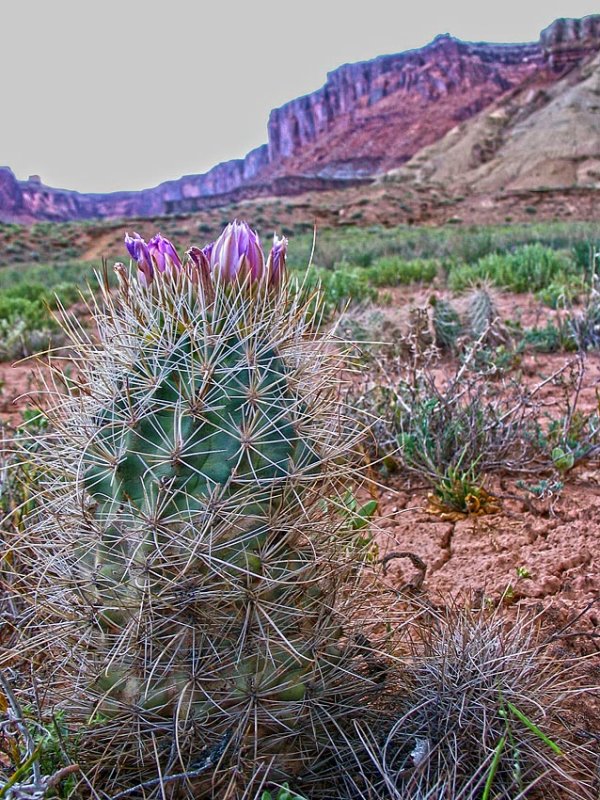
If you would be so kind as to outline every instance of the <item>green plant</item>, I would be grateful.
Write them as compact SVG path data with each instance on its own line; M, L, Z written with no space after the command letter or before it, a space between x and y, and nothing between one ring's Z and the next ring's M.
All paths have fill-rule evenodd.
M562 752L556 743L551 739L536 725L512 703L504 701L500 694L499 701L500 706L498 713L505 721L506 726L505 731L501 736L494 750L492 759L481 796L481 800L489 800L492 795L492 790L502 759L505 755L505 750L509 749L513 762L513 773L515 781L519 788L523 787L521 756L518 741L518 737L513 731L515 718L521 723L543 743L549 747L556 755L563 756Z
M600 395L596 392L596 408L585 412L580 410L580 399L587 368L585 356L579 355L567 364L555 377L553 382L562 396L559 408L563 413L559 416L550 417L545 424L538 424L538 440L540 449L546 453L551 465L564 477L575 465L600 453Z
M339 602L352 603L351 580L367 554L367 544L357 547L357 537L373 510L370 504L358 508L347 494L359 432L343 411L338 385L342 357L311 322L315 301L301 302L284 276L285 244L277 241L266 265L254 233L234 222L207 254L194 247L185 266L168 240L128 237L127 244L140 269L139 279L119 268L120 290L113 294L105 281L94 313L98 338L83 333L76 321L64 320L77 369L74 379L56 364L48 433L42 438L37 466L44 471L42 502L28 535L43 546L29 560L21 582L34 588L37 638L26 647L42 649L53 665L46 690L52 708L69 707L69 721L79 733L78 759L91 785L111 794L124 788L142 798L175 781L189 797L224 791L233 799L264 783L267 763L271 782L289 779L313 753L331 745L323 726L348 716L368 690Z
M291 791L287 783L279 788L276 795L273 795L271 791L266 791L262 793L260 800L306 800L306 798Z
M437 261L421 259L409 261L395 257L384 257L376 260L372 266L365 269L365 274L370 284L377 287L389 287L419 282L429 283L433 281L438 271Z
M543 303L553 309L559 309L571 305L578 300L585 290L585 284L582 276L569 276L569 278L560 280L549 284L535 293L535 297Z
M79 298L79 291L74 284L67 283L57 284L53 290L48 290L41 284L34 281L10 284L0 293L0 358L9 360L27 356L47 348L60 342L59 327L50 312L61 305L70 306Z
M561 481L547 479L543 479L536 483L528 483L522 480L516 482L517 487L527 492L537 499L544 500L559 495L565 484Z
M337 312L350 303L360 303L374 300L377 296L377 290L369 284L367 277L363 270L350 268L345 266L332 271L323 269L313 268L302 274L296 272L295 276L300 284L303 298L310 299L318 290L319 302L319 313L330 319Z
M471 368L477 371L481 375L498 377L506 374L520 365L523 347L523 344L516 347L501 344L496 346L478 348L474 356L469 362ZM469 350L465 355L469 357Z
M428 495L427 512L439 516L442 520L455 521L467 517L474 517L498 513L500 509L500 505L497 499L484 488L481 477L476 471L476 465L472 464L469 469L449 468L433 486L433 490Z
M533 292L544 289L553 282L560 281L564 286L568 276L576 275L577 267L568 251L559 251L536 243L517 248L511 253L491 253L483 257L473 265L460 266L452 270L449 277L449 287L454 290L461 290L481 280L486 280L497 286L501 286L516 292Z
M65 798L70 797L76 783L75 774L79 767L73 763L67 750L70 744L62 711L50 720L37 720L29 707L22 708L4 674L0 673L0 711L3 717L0 744L0 798L43 797L56 797Z
M484 498L488 496L483 488L481 477L476 471L476 465L472 464L467 470L461 470L460 466L454 467L449 467L433 487L433 491L430 496L430 506L435 502L435 507L450 512L458 512L462 514L478 513L484 507Z
M560 447L554 447L551 454L552 462L555 468L563 475L573 467L575 462L575 457L574 453L567 451Z
M478 371L467 369L475 356L476 349L471 351L467 361L457 366L454 373L441 383L432 364L399 372L397 364L387 361L375 362L368 386L358 393L352 402L354 408L365 414L365 419L375 420L372 424L375 457L382 458L392 455L403 469L418 475L432 486L440 484L450 472L468 475L473 467L486 474L500 469L516 469L532 460L538 447L535 406L530 395L517 385L494 384L484 380Z
M574 349L571 341L565 332L562 326L559 327L552 322L547 322L543 328L536 327L527 329L523 332L523 341L525 345L531 347L538 352L547 353L557 352L564 349L570 350Z

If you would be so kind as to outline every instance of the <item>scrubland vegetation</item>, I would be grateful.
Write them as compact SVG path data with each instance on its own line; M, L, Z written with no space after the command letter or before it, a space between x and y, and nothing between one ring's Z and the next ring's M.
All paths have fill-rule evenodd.
M221 302L246 320L214 338L192 325L194 308L171 288L154 301L139 299L109 270L101 299L100 344L80 293L102 264L87 258L86 225L34 225L23 244L19 226L0 226L0 360L9 361L56 347L46 412L11 413L3 427L0 460L1 609L0 798L59 797L143 798L188 797L276 800L498 800L596 798L599 724L597 594L555 625L547 608L517 594L515 586L532 578L525 563L498 594L443 596L434 589L435 569L416 548L403 547L403 518L394 523L396 548L387 548L380 526L383 494L416 487L425 517L455 533L461 525L494 524L508 505L531 526L552 518L582 470L599 471L600 403L596 374L600 345L600 225L555 223L464 229L357 229L289 232L290 296L254 316L247 296ZM267 402L253 458L239 460L239 475L222 479L218 463L183 471L160 455L180 429L184 459L211 458L208 435L180 410L206 352L226 342L226 367L212 379L228 417L209 408L210 436L231 437L249 412L230 399L238 393L237 375L259 361ZM161 220L157 227L181 248L220 232L191 219ZM205 500L222 480L224 509L206 521ZM402 558L415 566L417 578L391 582L389 569ZM64 307L91 329L89 342L59 320ZM127 473L109 481L107 475L127 450ZM262 328L254 350L246 348L252 323ZM200 528L213 549L188 544ZM129 485L135 478L143 488L134 503ZM124 252L108 245L107 256L124 261ZM518 294L530 313L514 313ZM127 347L136 351L140 364L128 360ZM8 369L0 392L10 393Z

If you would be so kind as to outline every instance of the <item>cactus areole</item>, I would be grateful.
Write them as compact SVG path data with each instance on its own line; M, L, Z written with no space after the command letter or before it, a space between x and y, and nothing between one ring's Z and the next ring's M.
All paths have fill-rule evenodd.
M208 752L219 752L211 785L247 786L259 764L268 764L281 779L294 772L313 747L320 720L344 713L361 680L351 668L337 606L357 562L350 555L353 534L338 508L354 474L354 455L360 435L345 414L339 391L340 354L315 323L315 301L291 290L285 272L286 240L276 238L266 259L257 235L244 223L232 222L212 245L190 248L183 260L172 243L158 234L147 243L137 233L125 238L134 269L116 264L119 288L111 289L106 275L92 309L99 330L92 337L66 316L77 377L59 372L41 459L47 475L43 508L32 534L45 543L30 566L38 576L40 624L56 625L53 645L59 649L50 695L87 729L78 758L90 783L110 793L170 770L180 771ZM218 796L196 785L189 796ZM245 796L243 787L226 796ZM119 768L109 766L117 752Z

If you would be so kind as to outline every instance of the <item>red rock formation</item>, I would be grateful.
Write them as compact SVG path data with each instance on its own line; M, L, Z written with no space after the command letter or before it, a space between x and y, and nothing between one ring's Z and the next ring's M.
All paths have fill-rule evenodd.
M385 99L394 96L396 108L406 100L434 103L450 93L463 93L474 87L487 85L494 97L510 88L543 63L543 53L538 45L497 46L467 44L445 35L438 37L429 45L421 49L395 55L379 57L368 62L345 65L329 74L326 84L318 91L295 100L273 111L269 121L269 158L272 163L296 154L344 121L347 128L360 121L357 117L370 116L365 110L391 106Z
M324 189L353 184L400 165L460 123L534 76L551 84L576 63L600 48L600 14L577 20L558 19L542 32L539 43L510 45L464 43L444 34L420 49L343 66L328 74L324 87L272 111L268 126L268 142L241 159L221 163L205 174L186 176L140 192L120 192L109 194L84 194L42 186L37 175L19 184L10 170L0 168L0 220L59 220L101 217L151 216L215 205L262 194L296 194L304 188Z
M579 19L569 19L561 18L556 20L540 33L540 44L548 61L555 67L560 67L579 62L582 57L598 50L600 43L600 15L592 15Z
M7 167L0 167L0 220L4 216L5 220L17 219L21 218L24 213L22 193L20 185L12 171Z
M321 90L273 111L269 123L269 151L271 163L279 165L278 172L304 172L310 170L322 176L341 178L348 175L372 175L401 164L410 158L422 147L441 137L458 122L469 117L543 67L544 57L539 45L484 45L463 43L446 35L438 37L427 47L398 55L381 57L369 62L344 66L329 75L327 83Z

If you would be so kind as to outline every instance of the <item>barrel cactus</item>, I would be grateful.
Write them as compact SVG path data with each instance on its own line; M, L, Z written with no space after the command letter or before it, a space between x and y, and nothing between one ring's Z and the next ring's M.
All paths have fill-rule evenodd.
M354 471L359 432L345 417L339 391L340 357L329 336L315 329L315 297L304 302L290 289L285 270L286 240L276 238L266 260L257 235L244 223L233 222L215 243L202 249L193 246L182 260L172 243L157 234L148 244L137 234L125 238L134 266L115 265L119 286L112 290L106 272L92 310L98 333L89 336L75 320L66 320L72 354L67 365L55 363L48 422L39 460L44 472L43 508L29 528L28 541L37 544L28 572L34 606L24 648L49 664L47 702L65 710L78 735L78 759L90 790L139 797L161 796L166 786L179 797L250 797L268 773L279 781L297 773L329 739L319 734L323 722L346 714L370 683L353 660L352 640L339 615L356 570L353 533L342 500Z

